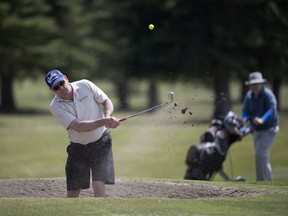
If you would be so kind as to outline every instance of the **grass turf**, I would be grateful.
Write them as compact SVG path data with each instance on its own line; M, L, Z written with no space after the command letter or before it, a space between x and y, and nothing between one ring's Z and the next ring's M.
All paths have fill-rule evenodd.
M283 188L283 194L272 194L253 197L185 200L149 199L91 199L87 198L74 200L64 199L0 198L0 215L122 215L275 215L287 215L287 196L288 164L286 143L288 139L286 118L287 113L281 111L280 116L281 130L271 150L271 157L274 179L273 183L261 184L254 182L255 174L253 149L251 137L247 137L232 147L224 166L229 175L242 175L249 181L245 183L273 190L271 187ZM151 178L178 179L183 177L186 168L184 164L185 155L189 146L198 142L200 134L207 128L207 122L201 122L210 118L212 110L213 97L210 90L200 85L178 83L160 86L161 101L167 101L167 92L174 91L177 107L167 107L153 114L136 117L124 123L118 128L112 131L116 176L131 178ZM1 139L0 148L0 178L25 178L64 177L65 151L68 140L64 130L50 114L38 114L36 115L0 115L0 135ZM16 96L19 107L23 109L36 109L48 113L48 107L52 97L44 83L27 80L16 86ZM145 95L144 91L138 91L131 100L136 111L145 108ZM101 87L112 93L112 86L108 83L99 83ZM180 108L187 108L192 114L183 115ZM131 113L121 113L116 111L115 116L123 117ZM224 184L217 175L214 184ZM233 109L239 113L240 105L235 104ZM281 97L287 98L287 89ZM287 107L282 99L282 106ZM112 99L116 101L115 96L111 95ZM33 89L29 88L33 83Z
M20 215L24 216L29 215L29 216L38 215L46 216L51 215L67 215L71 216L82 215L149 215L220 215L251 215L255 216L286 215L288 210L287 184L282 194L277 193L272 193L264 195L250 197L230 198L196 199L190 200L168 199L109 199L93 198L71 199L56 199L52 198L47 199L21 198L0 198L0 215L7 215L16 216ZM266 185L250 185L250 187L260 188L272 191L278 186ZM215 184L222 184L224 187L226 183L212 183Z

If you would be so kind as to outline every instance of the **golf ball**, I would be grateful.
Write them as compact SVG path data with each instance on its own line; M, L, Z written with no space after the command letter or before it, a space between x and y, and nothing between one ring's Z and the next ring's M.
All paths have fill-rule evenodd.
M153 30L154 29L154 25L153 24L149 24L148 28L150 29L148 30Z

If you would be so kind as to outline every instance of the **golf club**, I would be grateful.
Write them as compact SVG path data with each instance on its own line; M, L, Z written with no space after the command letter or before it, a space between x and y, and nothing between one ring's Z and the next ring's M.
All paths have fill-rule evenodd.
M155 106L150 108L137 113L131 115L124 118L120 119L120 122L124 121L131 118L142 114L153 110L160 107L168 104L172 102L174 98L174 94L173 92L169 92L168 95L168 99L170 99L166 102Z

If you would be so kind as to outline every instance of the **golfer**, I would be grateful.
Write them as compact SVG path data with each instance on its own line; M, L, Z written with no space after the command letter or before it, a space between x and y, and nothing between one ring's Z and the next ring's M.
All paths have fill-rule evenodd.
M254 72L249 74L249 80L245 84L250 86L250 91L248 91L245 97L243 107L242 113L242 117L244 121L250 121L253 129L253 135L255 152L256 164L256 181L272 181L272 171L270 161L270 149L279 130L278 121L277 106L277 102L275 97L272 91L268 88L263 85L267 80L262 78L262 74L259 72Z
M106 197L105 184L115 184L114 165L112 151L112 141L109 128L116 128L119 124L119 119L111 117L114 109L113 104L106 94L92 82L85 79L70 83L67 77L58 70L51 70L46 75L45 80L50 89L55 95L51 103L50 108L51 113L56 117L67 132L70 142L67 148L68 155L65 169L66 171L67 197L78 197L82 189L86 189L90 187L90 171L92 171L92 185L95 197Z

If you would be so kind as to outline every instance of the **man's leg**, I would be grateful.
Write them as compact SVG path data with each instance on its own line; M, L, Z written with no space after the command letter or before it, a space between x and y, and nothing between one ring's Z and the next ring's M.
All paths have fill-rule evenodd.
M106 197L105 183L102 181L92 181L92 184L94 192L94 196L97 197Z
M97 141L97 145L95 145L93 149L90 151L92 164L91 163L92 175L92 185L94 192L94 196L97 197L106 197L106 193L105 186L107 184L114 184L115 182L114 165L113 161L112 146L112 139L109 130L107 129L104 133L100 141Z
M67 151L68 155L66 164L65 168L66 172L67 196L68 197L79 197L81 190L82 189L86 189L90 187L90 171L89 162L85 156L86 154L85 148L79 145L71 144L67 147Z
M79 195L81 191L81 189L77 189L79 190L68 190L67 193L67 197L70 198L74 198L79 197Z
M272 171L270 161L270 149L275 139L277 133L271 130L267 130L263 131L258 131L254 133L255 144L256 174L256 180L259 181L272 181Z

